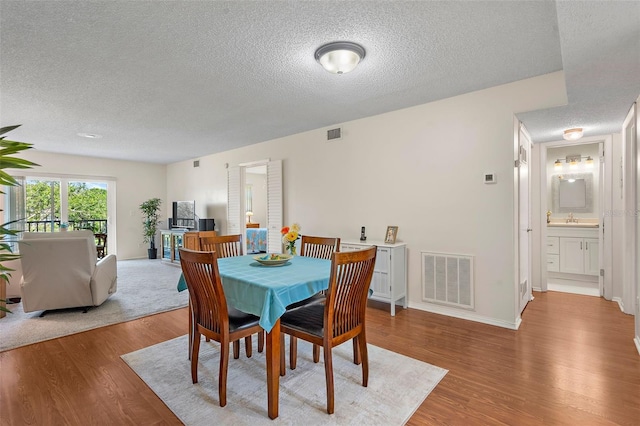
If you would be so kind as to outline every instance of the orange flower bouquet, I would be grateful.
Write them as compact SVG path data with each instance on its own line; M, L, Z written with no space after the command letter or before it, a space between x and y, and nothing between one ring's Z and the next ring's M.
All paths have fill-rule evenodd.
M299 232L301 228L299 224L295 223L290 227L286 226L281 229L281 234L283 235L282 240L286 250L292 255L296 255L296 248L295 243L300 237Z

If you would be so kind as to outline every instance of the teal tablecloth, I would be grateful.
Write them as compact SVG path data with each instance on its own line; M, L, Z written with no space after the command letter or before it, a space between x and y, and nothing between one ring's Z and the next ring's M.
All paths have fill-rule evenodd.
M287 264L283 266L263 266L253 259L253 255L217 259L218 267L221 277L227 302L239 310L259 316L262 328L269 332L275 323L285 311L288 305L305 299L319 292L328 288L332 261L301 256L296 256ZM186 284L181 274L178 284L178 291L186 290Z

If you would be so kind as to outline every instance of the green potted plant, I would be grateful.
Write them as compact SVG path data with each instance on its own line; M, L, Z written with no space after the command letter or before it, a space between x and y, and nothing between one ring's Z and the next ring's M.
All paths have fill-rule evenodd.
M160 220L160 209L162 200L158 198L153 198L144 202L139 206L143 214L143 234L145 243L150 243L148 251L148 259L157 259L157 249L155 245L155 238Z
M27 169L38 165L30 161L24 159L13 157L13 155L22 151L32 148L32 144L4 140L4 136L0 136L0 181L0 185L15 186L20 185L15 179L3 170L8 168L17 169ZM6 223L0 225L0 318L5 316L5 313L12 312L6 308L6 285L9 281L11 274L14 270L4 265L4 262L19 259L20 255L13 252L10 238L16 236L19 230L11 229L9 227L14 221ZM0 128L0 135L3 135L21 125L17 125ZM0 190L0 195L5 193Z

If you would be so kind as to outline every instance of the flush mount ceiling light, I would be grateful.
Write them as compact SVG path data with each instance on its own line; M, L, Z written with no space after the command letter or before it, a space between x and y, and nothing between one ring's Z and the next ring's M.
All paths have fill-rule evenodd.
M573 141L580 139L583 135L583 129L581 128L572 128L570 129L564 130L563 138L566 140Z
M343 74L352 71L365 56L365 51L363 47L355 43L349 42L334 42L323 45L315 51L315 59L322 65L325 70L335 74Z
M102 136L97 134L85 133L77 133L77 135L81 137L93 139L97 139L102 138Z

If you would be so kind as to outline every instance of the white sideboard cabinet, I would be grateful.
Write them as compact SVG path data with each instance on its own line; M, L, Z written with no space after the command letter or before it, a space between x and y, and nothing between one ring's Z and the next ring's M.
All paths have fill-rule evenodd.
M383 242L373 241L367 241L363 242L357 241L342 241L340 247L340 251L351 251L364 249L373 245L377 246L376 261L371 285L370 287L374 293L369 297L373 300L381 301L390 303L391 315L395 316L395 303L402 300L402 306L407 309L407 264L406 243L387 244Z

